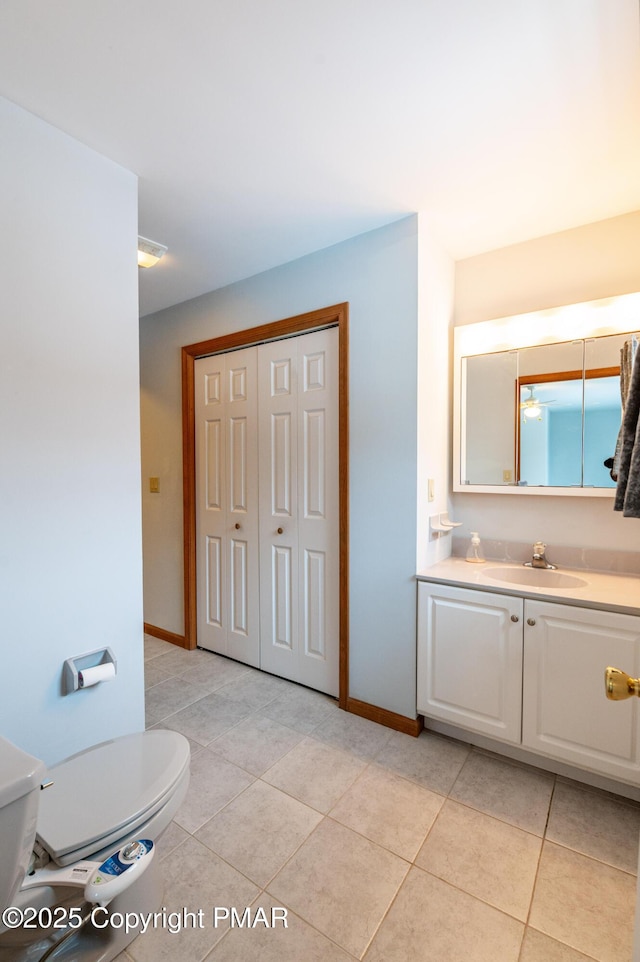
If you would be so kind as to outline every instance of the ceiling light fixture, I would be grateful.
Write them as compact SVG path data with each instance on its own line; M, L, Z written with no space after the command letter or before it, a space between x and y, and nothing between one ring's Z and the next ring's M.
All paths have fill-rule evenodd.
M535 397L533 387L525 388L530 392L528 397L522 402L520 406L522 410L523 419L531 420L537 418L538 420L542 420L542 411L539 400Z
M531 419L538 418L540 421L542 412L540 407L535 404L529 404L523 408L523 417L527 419Z
M138 236L138 267L147 268L154 266L162 257L168 251L167 247L142 236Z

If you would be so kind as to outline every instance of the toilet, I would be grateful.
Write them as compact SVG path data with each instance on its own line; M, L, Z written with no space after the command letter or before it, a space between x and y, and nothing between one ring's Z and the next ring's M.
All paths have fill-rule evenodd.
M85 881L110 857L127 851L128 844L142 839L152 849L168 826L186 794L189 781L190 748L186 737L171 730L153 730L115 738L79 753L50 768L0 736L0 958L5 962L35 962L48 952L47 961L110 962L139 934L106 923L107 914L130 912L145 914L161 908L163 890L158 852L153 851L137 871L122 876L134 879L100 911L100 926L94 926L91 919L63 942L62 921L72 917L75 927L80 916L77 906L89 907L85 900ZM34 924L34 928L13 927L17 913L6 916L3 910L13 906ZM50 952L60 938L60 945Z

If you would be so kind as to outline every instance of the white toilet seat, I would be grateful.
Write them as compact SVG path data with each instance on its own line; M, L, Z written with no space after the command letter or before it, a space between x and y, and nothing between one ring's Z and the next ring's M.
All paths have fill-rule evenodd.
M133 734L103 743L69 758L47 771L54 784L41 794L36 837L58 865L65 866L82 859L90 858L116 843L150 821L179 790L179 782L188 782L190 753L188 743L184 737L170 730L156 730Z

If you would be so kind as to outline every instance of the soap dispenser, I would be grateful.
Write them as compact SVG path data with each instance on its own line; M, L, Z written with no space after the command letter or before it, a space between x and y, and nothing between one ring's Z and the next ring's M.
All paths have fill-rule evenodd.
M472 563L483 563L485 560L480 538L478 532L471 532L471 541L466 556L466 561Z

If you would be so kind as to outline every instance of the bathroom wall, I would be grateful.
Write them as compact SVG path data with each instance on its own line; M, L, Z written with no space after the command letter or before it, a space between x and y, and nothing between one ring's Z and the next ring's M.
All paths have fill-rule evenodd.
M351 696L409 717L415 717L415 608L417 433L417 217L412 216L141 320L141 344L145 622L182 635L183 627L180 346L345 301L350 305L350 692ZM148 476L160 477L160 494L148 494Z
M435 238L426 215L420 214L418 218L418 380L417 402L418 412L417 571L449 556L452 546L451 534L435 535L430 533L429 516L449 511L451 482L450 422L447 413L451 387L449 358L451 350L451 337L454 302L454 262ZM433 501L429 501L429 484L431 480Z
M2 623L0 733L49 763L105 739L144 727L143 707L137 288L137 184L135 176L6 100L0 98L0 183L3 340L0 414L2 443L1 497ZM64 697L60 691L64 658L109 645L119 661L115 681Z
M640 290L640 211L623 215L456 262L455 324L465 324ZM553 544L620 551L637 551L640 521L625 518L612 510L612 499L516 495L460 494L453 495L453 511L463 527L456 530L460 537L477 528L486 538L524 542L542 539L549 544L549 557L553 560Z

